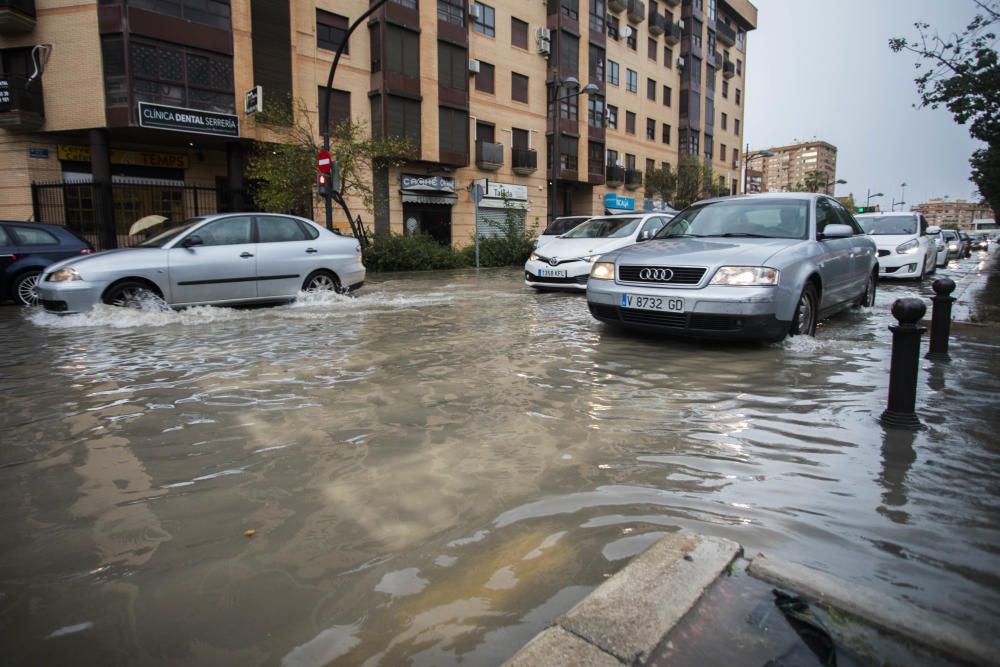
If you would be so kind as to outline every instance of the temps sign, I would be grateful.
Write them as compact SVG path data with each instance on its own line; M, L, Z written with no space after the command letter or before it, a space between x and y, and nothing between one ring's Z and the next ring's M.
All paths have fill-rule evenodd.
M236 115L217 113L199 110L151 104L139 101L138 105L139 125L142 127L184 132L222 136L239 137L239 121Z

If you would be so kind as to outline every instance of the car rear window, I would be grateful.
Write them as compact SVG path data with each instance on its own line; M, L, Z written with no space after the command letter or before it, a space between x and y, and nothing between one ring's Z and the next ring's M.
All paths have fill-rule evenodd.
M0 245L12 245L12 244L6 232L3 227L0 227Z
M879 217L862 217L856 218L859 223L867 234L874 235L909 235L916 234L918 221L916 216L883 216Z
M638 217L615 216L616 217L594 218L578 226L564 234L564 238L623 238L632 234L643 219Z
M16 227L13 231L18 241L18 245L27 246L59 245L59 241L54 235L43 229L27 227Z

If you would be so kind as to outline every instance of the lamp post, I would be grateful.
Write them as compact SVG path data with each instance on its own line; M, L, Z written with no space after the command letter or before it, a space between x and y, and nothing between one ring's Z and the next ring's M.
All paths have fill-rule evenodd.
M592 83L585 86L583 90L579 90L579 80L574 77L569 77L564 80L554 79L547 82L552 91L551 97L553 113L552 125L553 131L553 137L550 150L551 174L551 221L557 217L557 203L559 163L560 158L561 140L559 124L560 114L559 106L561 102L577 97L584 94L589 95L599 92L599 87ZM561 98L559 94L562 89L573 91Z
M900 186L901 188L901 192L900 203L904 203L903 201L905 198L905 188L908 184L906 182L902 182Z
M870 201L872 198L885 196L881 193L872 194L870 188L867 190L866 205L866 209L870 205Z
M743 194L747 194L748 174L750 161L761 157L765 158L774 157L774 153L767 149L756 151L751 153L749 149L749 144L747 144L744 152L743 187Z

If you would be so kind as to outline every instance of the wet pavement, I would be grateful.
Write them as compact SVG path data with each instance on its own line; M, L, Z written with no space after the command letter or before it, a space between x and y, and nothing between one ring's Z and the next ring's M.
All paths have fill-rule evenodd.
M929 283L881 283L875 308L841 314L823 325L816 340L798 339L775 345L712 345L618 334L591 320L581 295L533 294L513 269L377 277L360 294L263 309L193 309L178 313L100 312L63 318L0 307L0 361L4 406L0 416L0 650L6 664L178 664L397 665L498 664L657 538L679 529L720 536L936 610L971 629L991 631L1000 610L1000 447L994 434L1000 429L1000 340L993 326L956 328L949 365L922 361L916 408L927 428L918 432L885 432L876 421L886 402L891 302L901 296L931 296ZM940 271L958 281L956 313L972 321L991 268L980 256Z

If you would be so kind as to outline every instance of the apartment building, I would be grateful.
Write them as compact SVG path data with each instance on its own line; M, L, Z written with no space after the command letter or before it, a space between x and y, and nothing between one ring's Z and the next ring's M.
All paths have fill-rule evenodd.
M376 205L368 212L361 201L348 201L365 226L376 232L427 232L444 244L465 245L473 239L478 208L480 230L494 230L509 209L529 228L540 230L552 214L596 214L611 210L640 210L663 205L644 198L642 173L690 154L707 160L733 192L738 192L748 34L756 26L756 8L746 0L607 0L491 0L387 0L349 37L333 82L331 123L348 118L364 123L377 136L405 136L415 149L414 159L401 167L376 169L371 175ZM291 96L302 102L316 131L330 65L351 24L372 5L366 0L13 0L0 4L0 217L67 224L111 247L134 219L154 212L178 219L194 214L253 207L252 190L243 173L250 142L279 140L246 106L249 93L262 93L263 107ZM486 187L476 207L469 189L474 182ZM315 201L308 214L323 221L323 207ZM335 226L348 230L348 221L335 209Z
M911 211L922 213L930 225L936 225L944 228L970 231L974 229L974 220L993 219L993 211L989 206L981 203L968 201L963 199L949 200L942 198L934 198L924 203L911 207Z
M763 181L762 186L764 192L786 192L804 188L832 195L837 178L836 173L837 147L823 141L813 141L785 146L773 147L768 149L774 156L757 158L762 161ZM814 184L820 186L815 189Z

